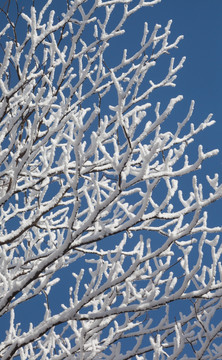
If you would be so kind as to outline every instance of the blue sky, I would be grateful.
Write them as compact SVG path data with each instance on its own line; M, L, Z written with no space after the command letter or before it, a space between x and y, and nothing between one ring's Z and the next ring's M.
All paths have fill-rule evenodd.
M187 113L191 100L194 99L196 103L195 110L192 122L198 124L212 112L217 124L197 136L197 144L202 143L205 150L210 150L214 148L219 148L221 152L218 156L213 159L208 160L203 167L203 172L213 175L214 172L218 172L222 176L222 144L221 140L222 126L222 112L221 107L222 85L222 24L221 20L222 8L222 0L164 0L160 3L152 8L146 8L137 13L127 22L127 32L122 41L116 43L114 48L111 48L110 54L112 54L110 62L115 61L116 57L121 56L123 47L128 48L130 53L140 42L143 31L143 23L147 21L151 30L156 23L160 23L164 28L170 18L174 21L171 27L172 35L172 40L183 33L185 39L181 41L177 50L173 50L169 57L166 54L164 66L167 68L171 56L175 56L177 63L183 55L187 58L183 68L178 74L176 82L177 86L172 89L166 88L160 95L159 101L166 101L165 97L172 95L173 97L181 93L184 97L183 102L179 104L173 116L172 121L181 121ZM221 226L221 200L212 210L210 215L214 223ZM33 302L31 307L26 303L26 310L30 315L31 321L39 319L33 315ZM61 4L61 0L54 0L52 4L55 9ZM38 7L46 2L43 0L39 0ZM21 313L21 318L20 320L18 315L18 321L23 319L25 313Z
M215 147L219 149L220 153L214 158L207 160L203 167L203 172L212 175L217 171L222 179L222 143L221 139L222 131L222 111L221 107L222 99L222 24L221 20L222 4L221 0L213 0L209 1L205 0L163 0L161 3L149 10L151 16L152 22L158 22L164 26L168 19L173 19L172 30L172 37L183 34L184 38L180 43L177 50L175 50L175 58L186 56L186 60L183 68L178 74L175 91L184 96L183 102L179 104L178 112L185 110L188 107L191 100L195 99L195 110L191 121L195 124L206 118L209 113L213 113L213 117L216 121L215 125L201 133L197 138L197 144L201 142L205 150L209 150ZM209 216L214 220L217 225L221 225L222 221L221 216L222 204L220 200L211 210Z
M164 27L169 19L174 20L171 29L173 39L179 34L184 34L184 39L180 42L177 50L173 51L173 55L177 59L186 55L186 61L183 68L178 74L175 91L184 95L184 106L188 105L191 99L194 99L196 103L195 117L200 119L212 111L217 124L213 128L209 130L213 138L208 135L204 141L213 143L220 147L221 143L220 137L222 126L221 97L222 95L222 42L221 38L222 32L222 24L221 20L222 2L219 0L194 0L163 0L160 4L143 11L132 19L132 25L137 25L137 21L139 22L138 31L139 33L139 25L142 31L142 23L147 20L151 29L153 24L158 23Z
M172 29L172 37L183 33L184 37L175 53L177 57L186 55L186 61L183 68L178 74L176 91L184 95L184 105L189 103L192 98L196 103L193 121L206 117L208 113L213 113L217 124L201 135L202 142L209 146L216 146L222 150L221 140L222 122L221 100L222 92L222 43L221 39L222 31L222 24L221 20L222 4L221 0L198 0L194 1L190 0L166 0L149 10L152 20L164 25L167 20L171 18L173 20ZM216 167L221 174L222 161L221 154L216 161Z

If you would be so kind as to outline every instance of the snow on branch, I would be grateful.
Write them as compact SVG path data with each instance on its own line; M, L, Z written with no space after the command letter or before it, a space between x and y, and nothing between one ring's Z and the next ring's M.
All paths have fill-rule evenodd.
M199 359L220 358L222 354L220 313L221 306L222 278L220 234L222 227L212 225L205 207L222 198L222 188L218 174L202 174L202 163L219 154L217 149L206 151L205 147L195 142L196 135L214 124L211 114L200 123L190 123L194 108L193 100L185 117L175 123L174 112L184 98L175 92L172 98L168 95L168 87L174 87L177 74L184 64L185 57L178 61L169 56L183 38L179 36L173 41L170 36L172 25L171 19L164 28L158 24L151 29L146 22L138 44L130 56L124 44L119 59L111 55L116 51L113 40L127 34L125 28L126 20L162 0L108 0L69 0L61 2L61 11L49 0L42 5L34 1L24 9L17 0L12 0L0 6L1 12L0 116L0 311L2 324L8 321L6 331L1 336L0 353L1 359L127 359L134 358L173 359L180 358ZM31 318L19 320L28 303L32 308ZM161 87L166 94L163 104L158 91ZM164 58L166 67L159 62Z

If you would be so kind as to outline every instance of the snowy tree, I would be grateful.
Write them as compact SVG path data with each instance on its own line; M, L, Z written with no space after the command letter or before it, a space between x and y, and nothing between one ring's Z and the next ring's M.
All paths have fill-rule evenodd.
M209 224L206 207L222 197L222 189L217 174L203 177L201 166L203 161L217 154L218 150L204 151L204 147L193 141L198 133L214 124L211 114L200 124L191 123L194 101L184 116L176 123L172 111L182 99L181 95L169 99L168 103L161 102L158 90L166 87L166 94L175 84L176 74L183 66L185 58L177 61L170 56L183 36L170 40L171 20L162 28L159 24L150 29L145 22L140 44L135 44L135 52L129 55L124 47L114 60L109 51L115 52L117 38L125 37L128 18L138 11L147 11L162 0L105 0L29 1L23 8L19 0L1 1L0 130L0 259L1 263L0 284L1 337L0 352L1 359L165 359L222 359L221 330L222 284L220 256L222 252L219 237L222 227ZM33 321L26 318L26 304L32 308ZM163 58L167 67L165 74L160 77Z

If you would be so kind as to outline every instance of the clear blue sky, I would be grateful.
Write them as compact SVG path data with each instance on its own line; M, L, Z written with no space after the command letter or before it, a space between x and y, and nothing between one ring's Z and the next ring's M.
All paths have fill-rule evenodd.
M222 31L222 23L221 19L222 9L222 1L218 0L164 0L148 11L148 19L150 14L151 22L157 22L164 26L168 19L173 19L172 30L172 37L183 33L184 38L180 43L177 50L175 50L175 57L179 58L185 55L186 61L183 68L178 74L175 91L184 96L183 105L179 104L180 109L183 110L181 106L187 109L191 99L195 99L195 111L191 122L198 123L210 113L213 113L216 124L203 132L197 137L197 141L203 144L205 150L211 150L213 147L221 149L219 155L208 160L203 167L203 172L207 172L211 175L218 171L222 182L222 142L221 138L222 132ZM210 213L210 217L220 226L222 223L221 213L222 211L222 203L220 200Z
M211 144L217 146L222 150L221 134L222 132L222 112L221 108L222 98L222 23L221 19L222 9L222 0L163 0L160 4L142 11L131 21L132 36L137 38L137 34L142 28L142 24L147 21L151 30L154 23L159 23L164 27L169 19L173 20L171 31L172 39L181 34L184 34L184 39L179 44L178 49L172 52L173 56L179 60L182 56L186 56L186 61L182 70L178 73L178 77L176 81L177 86L173 92L184 95L184 106L188 107L191 99L196 101L196 108L193 120L199 121L212 112L217 124L206 132L201 137L207 146ZM220 173L222 166L222 155L217 160ZM134 42L131 36L130 43Z
M155 6L150 12L154 21L163 24L170 18L173 20L172 31L172 35L180 34L184 34L184 39L180 44L177 52L179 57L185 55L187 58L184 67L178 75L177 84L177 91L183 93L185 102L189 102L191 98L196 101L196 111L195 113L198 118L206 116L209 112L213 112L217 124L208 133L212 136L206 135L203 140L208 144L214 144L222 149L221 139L222 125L222 113L221 109L222 87L222 23L221 19L222 7L222 2L219 0L185 0L163 0L161 4ZM222 160L222 154L218 160L218 170L221 174Z
M193 98L196 102L195 113L191 122L198 124L212 112L217 123L214 126L198 136L197 142L204 144L204 150L210 150L214 148L219 148L221 153L213 160L209 160L203 168L203 171L211 175L215 172L220 173L222 182L222 143L221 139L222 129L222 110L221 108L222 100L222 23L221 18L222 10L222 0L161 0L163 2L151 8L146 8L141 11L130 19L127 24L127 33L124 38L124 42L118 43L118 46L113 48L113 59L115 62L116 52L121 50L119 46L131 49L140 43L143 30L143 23L147 21L151 31L156 22L165 27L169 19L173 19L172 29L172 40L183 33L185 39L180 42L178 49L173 51L172 54L178 61L183 56L187 57L184 67L178 74L176 82L177 87L169 90L173 96L180 94L184 95L184 99L183 103L178 105L178 110L175 114L174 118L175 122L181 121L188 110L190 102ZM210 216L218 225L222 224L221 216L222 204L220 200L214 209L214 213ZM26 305L27 315L30 311L30 320L33 321L33 309ZM60 5L62 0L53 0L53 6L55 9ZM45 0L38 0L38 7L45 3ZM166 56L168 63L170 58Z

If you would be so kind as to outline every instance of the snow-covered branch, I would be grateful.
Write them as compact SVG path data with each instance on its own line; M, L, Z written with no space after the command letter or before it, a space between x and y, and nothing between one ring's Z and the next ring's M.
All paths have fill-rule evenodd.
M158 97L158 88L175 87L176 74L183 66L185 58L177 62L167 54L176 48L182 36L170 40L171 20L162 28L159 24L152 29L145 23L140 45L129 57L126 49L113 61L110 51L113 39L125 34L124 26L128 18L137 12L159 3L161 0L135 2L131 0L67 0L63 5L63 12L57 13L53 0L45 1L43 7L33 1L33 5L21 9L18 0L12 0L2 5L0 37L1 43L0 86L0 262L0 313L3 320L8 319L7 329L0 345L1 359L128 359L132 358L145 359L146 354L154 359L174 359L179 358L214 359L222 357L222 347L217 343L221 336L222 321L216 316L221 307L222 280L220 235L222 227L211 225L205 208L222 197L222 188L218 175L205 175L208 186L202 186L203 176L199 176L202 162L218 154L218 150L205 151L202 145L192 147L197 134L214 124L211 114L200 124L189 123L195 106L192 101L186 117L176 124L176 128L168 121L173 118L173 111L183 99L182 94L169 99L164 107L160 100L152 104L153 94ZM33 315L38 312L38 321L18 322L17 316L28 301L33 303ZM165 76L155 78L155 69L163 57L166 62ZM66 278L67 270L69 290L65 290ZM187 187L182 180L185 176L187 180ZM118 21L114 20L118 11ZM176 311L180 305L182 312Z

